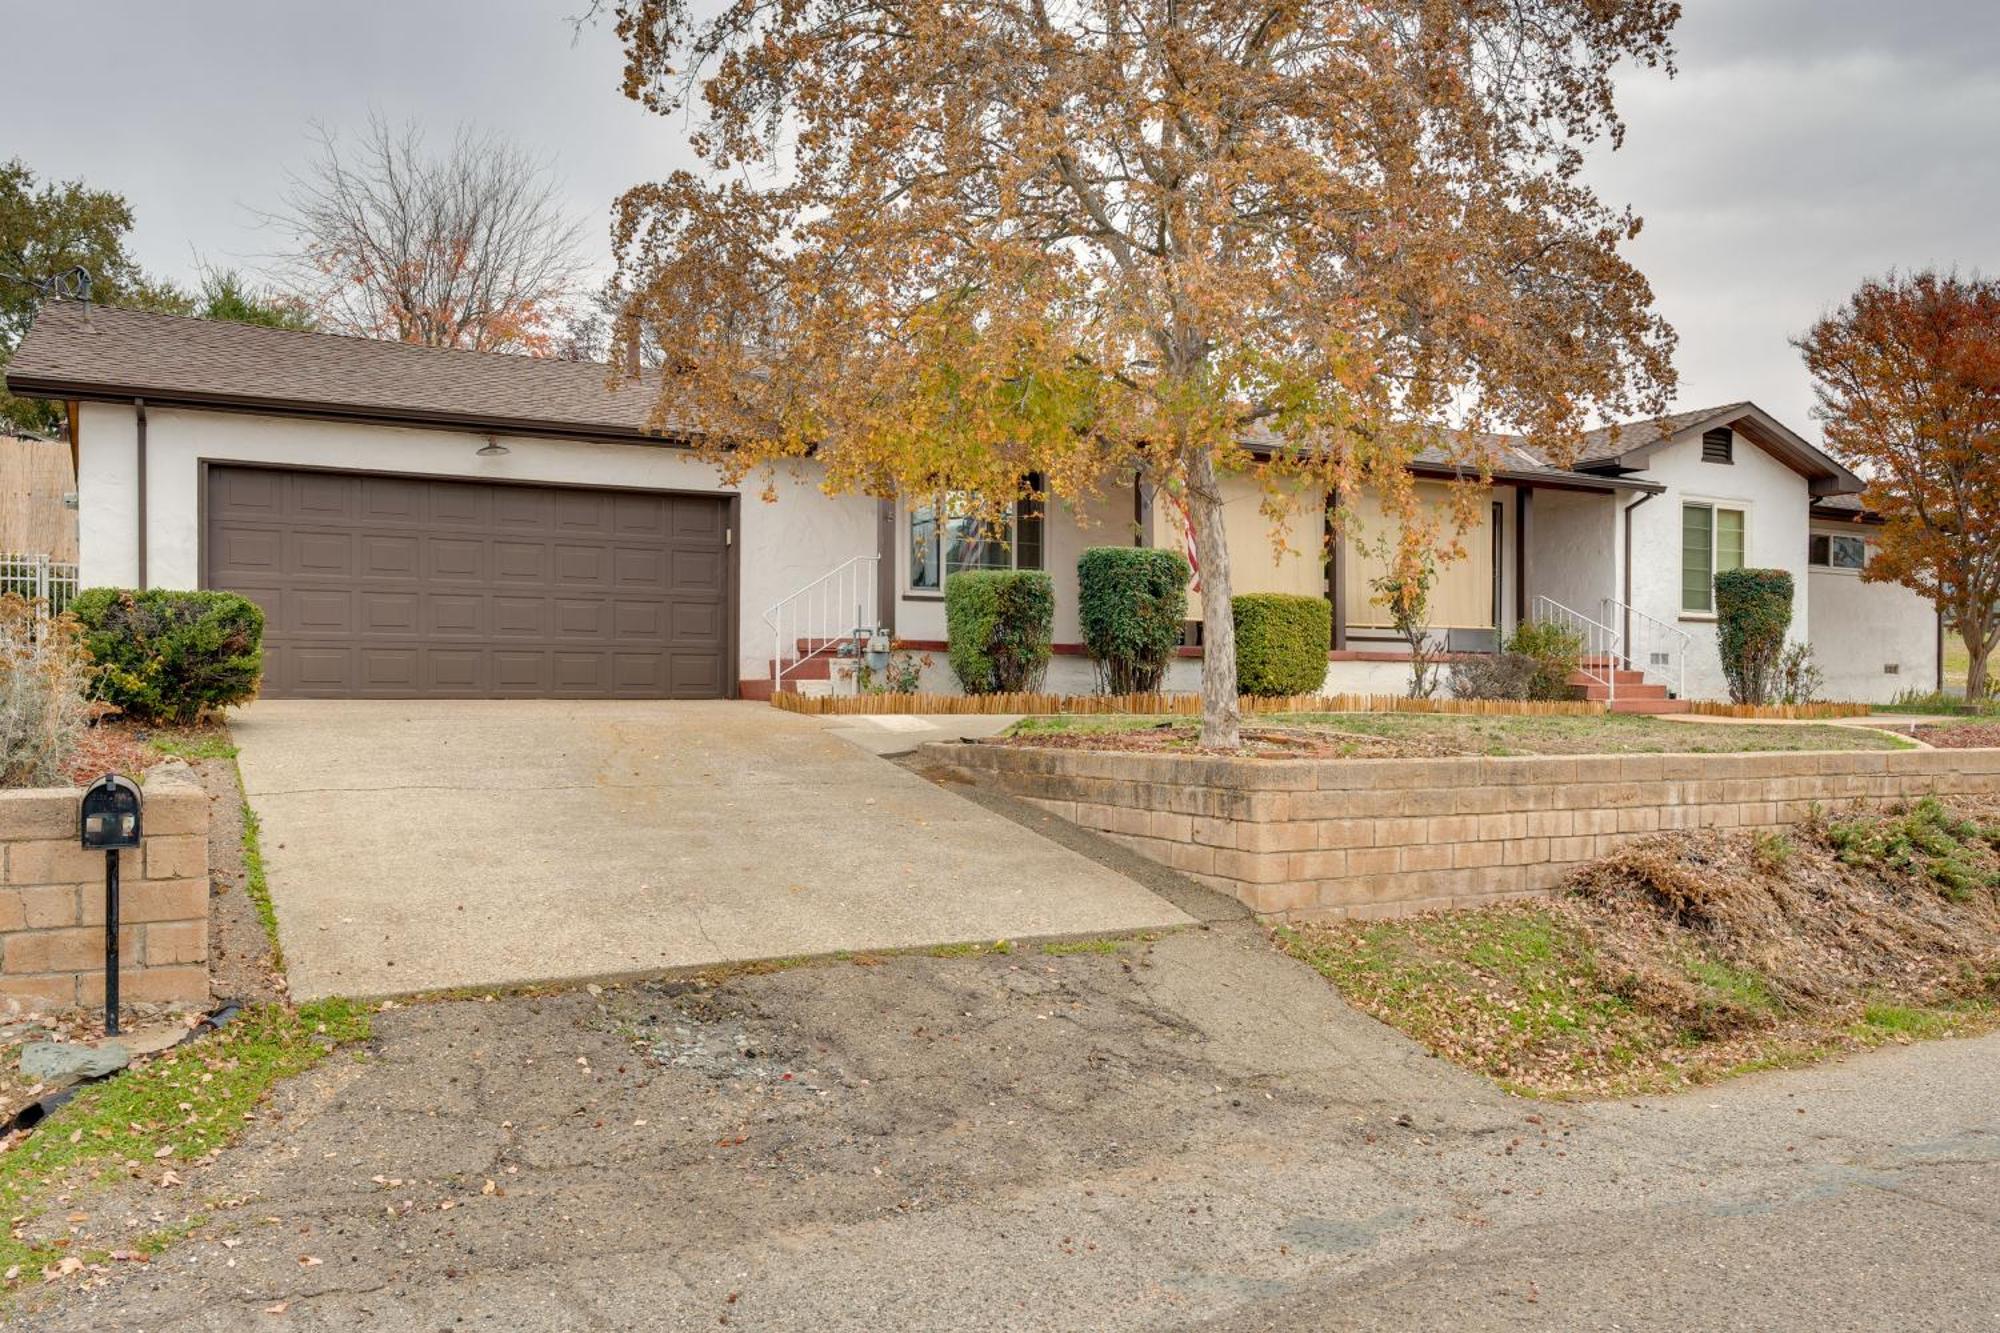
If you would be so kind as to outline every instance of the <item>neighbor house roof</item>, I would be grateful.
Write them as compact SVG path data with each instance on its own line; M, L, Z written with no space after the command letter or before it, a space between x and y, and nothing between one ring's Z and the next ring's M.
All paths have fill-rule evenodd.
M633 441L661 438L646 427L659 388L656 376L612 379L610 368L600 363L434 348L397 342L168 315L73 301L45 303L5 370L8 392L23 396L108 400L295 413L502 433L602 437Z
M1811 503L1810 512L1813 517L1831 520L1880 524L1884 521L1880 514L1864 505L1860 495L1849 493L1815 498Z

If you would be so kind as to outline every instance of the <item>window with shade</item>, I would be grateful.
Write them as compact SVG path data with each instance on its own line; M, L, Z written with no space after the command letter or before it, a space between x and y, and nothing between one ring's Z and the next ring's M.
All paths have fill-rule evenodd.
M1682 549L1682 588L1681 607L1684 614L1709 615L1714 614L1714 579L1717 574L1744 566L1746 528L1744 510L1692 502L1683 504Z
M918 592L941 592L946 576L969 570L1041 569L1043 564L1043 524L1041 503L1033 500L1016 501L999 521L977 515L966 492L946 492L929 500L911 504L908 511L909 589ZM1039 478L1029 478L1029 489L1040 491Z

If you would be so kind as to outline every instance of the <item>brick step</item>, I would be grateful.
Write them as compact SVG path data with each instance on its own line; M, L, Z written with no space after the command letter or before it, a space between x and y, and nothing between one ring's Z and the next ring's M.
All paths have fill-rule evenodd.
M830 638L808 638L802 637L795 640L795 650L800 657L826 649L836 648L849 642L854 637L848 634Z
M1618 669L1608 673L1620 686L1643 683L1645 678L1643 671ZM1601 669L1594 669L1589 675L1581 671L1571 674L1568 678L1568 684L1580 686L1592 684L1603 678L1607 673Z
M1655 700L1668 698L1668 690L1664 685L1620 682L1616 690L1615 699ZM1601 684L1572 684L1572 697L1590 700L1604 700L1614 697L1611 688Z
M1610 711L1614 713L1659 715L1664 714L1682 714L1690 711L1690 704L1687 700L1664 698L1627 698L1622 695L1610 703Z
M831 680L831 663L833 659L831 655L820 655L803 660L785 663L783 675L786 680Z
M754 679L740 679L738 687L738 697L743 700L762 701L769 701L773 694L773 682L770 678Z

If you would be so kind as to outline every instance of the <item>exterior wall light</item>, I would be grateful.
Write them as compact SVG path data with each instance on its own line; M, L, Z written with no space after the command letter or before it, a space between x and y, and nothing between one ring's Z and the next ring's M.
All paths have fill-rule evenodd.
M495 436L489 435L486 439L486 443L475 452L477 457L497 457L507 455L510 451L507 447L499 443Z

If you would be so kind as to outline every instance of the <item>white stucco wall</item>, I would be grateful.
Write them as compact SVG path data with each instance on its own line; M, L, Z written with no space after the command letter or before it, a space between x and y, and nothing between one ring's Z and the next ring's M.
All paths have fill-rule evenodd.
M1930 691L1937 683L1937 616L1931 603L1899 584L1863 582L1859 571L1813 568L1809 575L1813 613L1809 633L1815 661L1825 678L1824 698L1874 703L1891 702L1902 691ZM1854 524L1812 523L1811 532L1845 536L1867 535Z
M484 436L458 432L154 407L148 410L148 580L153 586L193 588L200 578L199 465L200 460L355 469L437 476L729 493L712 467L670 447L508 437L505 456L477 458ZM763 501L761 479L752 477L741 489L739 671L744 680L768 677L772 644L761 614L776 601L852 556L876 553L875 501L861 496L829 497L819 489L816 465L807 463L778 475L775 501ZM79 427L79 529L83 583L132 586L138 579L135 478L136 414L128 405L84 403Z
M1688 698L1726 699L1727 691L1716 646L1714 617L1685 614L1680 609L1682 503L1689 501L1709 502L1745 512L1745 560L1748 567L1789 569L1796 587L1790 640L1806 641L1811 620L1811 591L1806 567L1810 491L1804 478L1739 435L1731 464L1703 462L1699 436L1664 445L1650 455L1641 477L1666 484L1668 490L1633 513L1633 607L1691 635L1686 684Z
M1633 499L1631 495L1539 490L1533 495L1529 528L1529 613L1532 618L1534 598L1545 596L1582 615L1595 619L1602 615L1602 601L1621 595L1619 507Z

